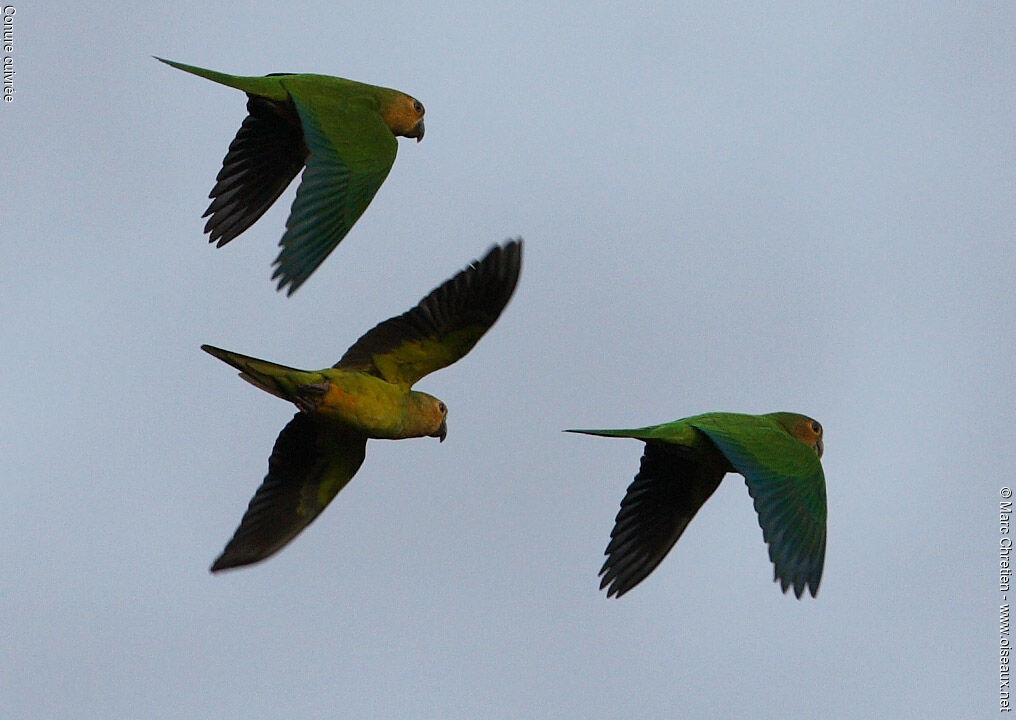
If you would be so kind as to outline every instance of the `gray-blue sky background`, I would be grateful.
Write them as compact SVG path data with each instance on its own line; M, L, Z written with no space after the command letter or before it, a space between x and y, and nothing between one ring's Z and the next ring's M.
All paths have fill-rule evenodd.
M1012 478L1013 374L1016 11L1009 3L864 3L837 9L782 3L663 4L632 11L617 4L355 4L184 4L15 5L15 103L0 107L4 151L3 232L8 278L0 293L0 408L1 716L44 718L214 718L958 717L997 712L997 494ZM207 573L264 475L272 442L293 411L197 349L206 342L299 367L328 366L367 328L404 310L495 242L519 234L527 240L522 281L503 317L466 359L418 384L450 405L448 441L370 442L362 470L309 530L267 563L216 577ZM201 235L207 193L244 112L243 94L156 63L153 54L232 73L319 72L400 88L427 105L426 140L402 142L393 172L351 234L293 298L276 294L268 280L294 187L240 239L217 251ZM729 475L660 568L619 602L598 593L596 575L620 499L639 466L640 442L564 435L562 428L644 425L713 410L762 412L805 411L825 424L830 537L821 593L800 602L779 592L742 478Z

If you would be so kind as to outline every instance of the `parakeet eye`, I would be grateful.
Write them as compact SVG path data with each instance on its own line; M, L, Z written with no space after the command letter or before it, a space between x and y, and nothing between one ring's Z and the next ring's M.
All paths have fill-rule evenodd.
M445 414L447 414L447 409L446 405L442 402L439 402L438 407L440 413L444 415Z
M414 100L413 106L414 110L417 114L423 114L424 110L423 106L418 100Z
M822 429L821 425L817 422L813 422L811 428L815 435L822 435Z

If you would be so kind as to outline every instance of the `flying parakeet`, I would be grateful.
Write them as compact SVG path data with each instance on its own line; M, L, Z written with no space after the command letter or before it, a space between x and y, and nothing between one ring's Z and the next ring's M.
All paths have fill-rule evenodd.
M364 459L367 438L394 439L447 436L447 407L438 398L410 389L417 380L464 357L497 319L513 294L521 268L522 241L514 240L492 248L487 255L442 284L406 313L381 323L358 339L332 368L316 371L299 370L205 345L202 349L240 370L241 377L262 390L294 403L300 410L279 435L269 460L268 474L254 496L232 539L210 569L214 571L258 562L278 551L309 525L355 474Z
M209 218L203 230L219 248L243 232L265 213L300 171L305 168L280 244L282 249L274 262L279 291L286 287L291 295L327 257L366 209L391 170L399 147L395 136L423 139L425 107L417 100L399 91L330 76L310 74L273 74L266 76L234 76L158 58L171 66L247 93L247 115L228 150L209 197L213 200L203 216Z
M605 555L600 589L608 588L607 595L619 597L644 580L670 551L696 513L729 471L739 473L745 478L774 567L774 580L778 580L784 593L791 586L799 599L807 586L812 596L816 596L823 569L826 541L827 502L824 476L820 461L823 452L822 427L817 421L799 414L780 412L758 415L715 412L644 428L615 430L568 430L575 433L637 439L646 442L640 469L622 501Z

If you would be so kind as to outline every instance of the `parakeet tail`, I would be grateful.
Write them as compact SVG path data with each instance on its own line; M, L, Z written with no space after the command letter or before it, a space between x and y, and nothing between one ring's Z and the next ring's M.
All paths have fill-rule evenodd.
M265 96L277 100L288 100L288 94L282 86L278 75L272 76L236 76L169 60L155 56L157 60L178 69L229 87L241 90L250 94Z
M613 437L619 437L641 439L645 434L644 429L567 429L565 432L577 433L600 436Z
M287 401L294 401L294 394L295 386L291 378L294 373L303 373L304 371L294 368L247 356L208 345L201 345L202 349L217 358L239 370L241 378L261 389Z

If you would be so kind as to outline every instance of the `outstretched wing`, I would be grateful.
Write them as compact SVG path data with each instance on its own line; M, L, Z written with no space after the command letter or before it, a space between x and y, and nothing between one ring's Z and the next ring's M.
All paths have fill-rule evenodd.
M522 240L517 239L492 248L483 259L476 261L427 295L418 305L401 315L382 322L357 340L334 367L360 370L374 374L392 383L410 386L425 375L449 365L466 355L497 319L510 299L517 283L521 267Z
M302 125L304 141L309 151L304 172L286 224L287 229L280 242L282 249L274 262L277 267L272 277L278 279L278 290L288 287L287 294L291 294L303 283L345 236L366 209L391 170L397 154L397 140L378 113L358 103L351 103L336 94L313 94L305 98L299 95L299 87L288 86Z
M723 468L711 462L695 449L650 439L646 444L639 471L623 499L605 552L606 560L600 571L601 578L600 589L607 588L607 595L619 597L637 585L651 573L672 548L699 509L715 490L726 472Z
M784 592L793 585L795 595L800 599L806 587L815 597L821 578L825 555L827 510L825 481L820 461L814 449L792 437L773 421L758 417L730 424L706 417L688 420L710 439L746 481L774 567L774 579L779 581Z
M209 217L204 229L210 240L220 247L241 234L266 212L302 168L308 153L298 115L292 102L273 100L255 95L248 95L248 114L230 145L209 197L213 200L202 217Z
M296 414L279 435L269 460L268 474L250 502L238 528L221 555L210 568L212 572L259 562L277 552L311 523L356 473L365 456L366 437L343 426L301 412Z

